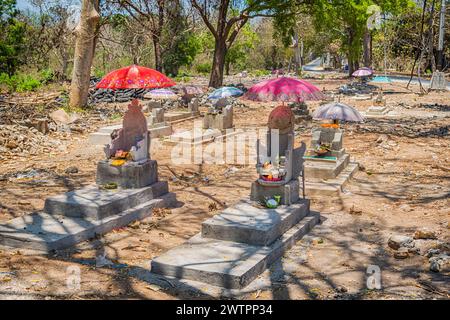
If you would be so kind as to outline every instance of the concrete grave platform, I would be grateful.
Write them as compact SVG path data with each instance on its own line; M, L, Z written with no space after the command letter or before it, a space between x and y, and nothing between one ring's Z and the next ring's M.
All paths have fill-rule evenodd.
M143 219L152 215L152 208L169 207L175 205L176 201L175 193L167 193L159 197L146 201L140 201L138 205L116 214L104 218L99 220L95 219L61 216L40 212L13 219L6 223L0 225L0 245L17 248L31 249L46 252L69 247L86 240L93 238L97 235L104 234L116 228L119 228L127 225L134 221Z
M63 215L68 217L87 218L100 220L137 206L141 203L149 201L167 193L168 191L168 184L166 180L165 182L157 182L152 185L143 188L133 189L103 190L96 186L91 186L59 195L47 198L45 202L44 211L49 214L54 215Z
M202 223L202 230L201 234L203 238L209 238L219 240L238 242L262 246L269 245L309 213L309 201L305 200L302 200L290 206L281 206L275 209L260 208L254 207L251 201L243 201L230 208L226 209L220 213Z
M305 181L305 194L310 197L319 196L317 197L326 196L338 196L343 190L345 186L356 172L359 166L358 163L350 162L342 171L336 178L330 179L323 179L320 181ZM308 176L305 177L308 179Z
M204 238L199 234L195 236L182 245L173 249L151 261L151 272L157 274L170 277L175 277L180 279L197 281L219 287L237 289L244 288L263 272L267 267L282 256L284 252L292 246L319 222L320 218L318 214L310 213L269 246L257 246L243 243Z

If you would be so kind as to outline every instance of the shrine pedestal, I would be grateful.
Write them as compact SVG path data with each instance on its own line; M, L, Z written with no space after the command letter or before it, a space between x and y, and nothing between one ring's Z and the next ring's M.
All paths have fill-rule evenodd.
M96 184L101 185L111 183L116 183L119 187L127 189L128 188L141 188L152 184L158 181L157 162L149 159L142 163L132 162L128 162L121 166L112 166L109 160L103 160L98 162L97 167L97 171Z
M264 202L266 198L272 198L277 195L281 196L280 204L285 205L291 205L299 200L299 191L300 187L298 179L289 181L290 182L282 184L270 183L270 184L259 179L252 183L251 189L250 200L258 202Z

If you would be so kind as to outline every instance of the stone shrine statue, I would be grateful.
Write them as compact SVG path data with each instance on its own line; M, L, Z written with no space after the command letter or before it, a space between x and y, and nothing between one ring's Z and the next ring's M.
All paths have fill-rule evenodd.
M304 153L304 147L294 149L294 128L295 116L288 106L282 105L275 108L269 116L268 123L269 129L267 135L266 152L261 154L261 150L260 141L257 142L257 150L258 158L256 167L259 175L258 179L252 183L251 200L256 201L263 202L269 199L278 198L278 204L290 205L299 199L299 183L298 178L300 174L302 165L302 153Z
M107 144L104 148L107 159L109 159L115 155L119 151L129 152L131 154L132 160L137 162L149 159L150 141L147 124L147 121L142 111L142 108L137 99L134 99L128 107L123 119L123 126L115 133L115 137L112 139L111 144Z

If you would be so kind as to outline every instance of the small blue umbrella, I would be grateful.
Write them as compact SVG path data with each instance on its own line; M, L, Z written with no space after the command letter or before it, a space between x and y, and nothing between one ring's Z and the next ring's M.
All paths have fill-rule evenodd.
M241 96L244 92L241 90L237 88L233 87L223 87L216 90L208 96L208 99L212 99L211 100L215 99L219 99L229 97L234 97Z

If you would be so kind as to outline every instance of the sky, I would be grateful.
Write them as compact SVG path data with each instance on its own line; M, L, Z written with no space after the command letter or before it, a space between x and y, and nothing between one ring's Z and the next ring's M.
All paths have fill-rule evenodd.
M17 1L17 5L20 10L22 10L31 9L32 7L29 0L15 0Z

